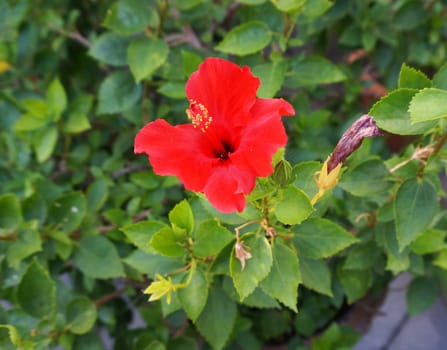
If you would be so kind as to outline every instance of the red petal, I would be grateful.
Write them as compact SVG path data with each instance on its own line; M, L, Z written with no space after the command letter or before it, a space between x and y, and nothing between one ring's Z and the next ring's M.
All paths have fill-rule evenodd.
M192 125L188 124L173 126L169 124L165 120L159 119L144 126L135 137L134 152L147 154L155 172L160 175L175 175L181 180L186 188L193 191L202 191L212 170L212 164L216 161L208 142L201 134L199 130L194 129Z
M255 177L251 174L232 165L215 168L204 189L204 192L211 204L219 210L225 213L230 213L236 211L236 210L240 212L244 210L246 204L245 195L251 192L255 185Z
M249 111L255 102L257 90L260 84L260 80L252 75L250 69L246 67L241 68L237 65L229 61L219 58L207 58L199 67L198 71L193 73L190 77L186 85L186 93L189 99L193 99L202 104L208 109L209 114L213 119L212 127L216 130L231 128L244 125L250 117Z
M240 167L250 169L257 176L269 176L273 170L271 163L272 157L278 149L286 144L287 140L287 136L280 117L283 115L294 115L294 108L287 102L282 99L258 99L251 111L254 117L244 130L237 151L230 155L232 162Z

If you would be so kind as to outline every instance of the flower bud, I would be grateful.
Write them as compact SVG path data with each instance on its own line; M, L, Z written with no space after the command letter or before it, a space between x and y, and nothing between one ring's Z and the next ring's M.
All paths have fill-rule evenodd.
M273 181L281 187L284 187L290 183L292 171L292 168L289 162L283 159L279 161L276 165L273 173L272 176Z

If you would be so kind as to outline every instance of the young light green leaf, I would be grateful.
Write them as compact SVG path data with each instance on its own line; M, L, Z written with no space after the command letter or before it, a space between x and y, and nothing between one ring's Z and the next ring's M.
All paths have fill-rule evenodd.
M308 0L276 0L271 2L276 6L276 8L282 12L292 12L296 11L300 9L304 6L307 1Z
M80 270L87 276L98 279L105 279L117 277L122 277L125 275L122 263L115 247L107 238L99 235L92 236L87 236L81 239L79 243L79 248L75 255L75 263Z
M433 253L442 250L447 249L447 244L444 240L447 232L443 230L434 229L430 229L424 232L413 241L411 245L411 250L417 254L421 254L420 255Z
M193 247L193 252L195 256L203 258L216 255L235 238L234 234L233 234L225 228L220 225L216 220L211 219L203 222L198 226L195 235L195 243Z
M310 259L303 256L299 256L299 264L302 281L302 284L306 287L317 292L328 296L333 297L331 285L331 273L328 267L326 262L323 260Z
M24 311L33 316L39 318L43 318L50 317L54 312L56 305L56 286L49 273L35 258L28 266L18 286L17 293L17 300Z
M206 279L205 275L198 267L193 273L192 278L188 286L189 287L178 289L178 295L179 299L182 304L183 308L190 319L195 322L200 315L206 304L208 296L208 283ZM185 280L186 278L189 276L185 276Z
M127 53L127 61L130 67L132 73L137 83L149 76L159 67L166 62L169 52L169 46L161 39L151 39L144 37L142 38L134 39L130 44Z
M215 285L210 291L206 305L196 322L196 326L199 331L212 346L214 350L219 350L223 349L230 336L236 321L237 311L235 302L228 297L220 286Z
M252 256L252 259L247 260L245 268L242 270L240 261L236 258L234 249L233 249L230 261L230 273L241 300L243 300L254 291L254 290L259 284L269 273L273 262L271 249L269 244L265 237L255 234L243 235L243 240L245 250L249 251Z
M173 227L174 232L180 236L185 235L183 234L191 235L194 228L194 219L191 207L187 200L183 200L175 206L169 213L168 217Z
M305 193L293 185L288 185L282 192L282 197L280 201L276 203L275 208L275 214L278 220L284 224L295 225L300 223L309 217L313 210L312 206L309 199Z
M58 132L57 127L53 126L44 129L38 132L33 140L33 146L36 156L38 162L41 163L47 160L52 154L56 145L58 137Z
M258 21L250 21L233 28L216 47L216 50L235 55L242 56L255 53L263 49L270 43L272 36L269 29L265 23Z
M109 32L106 32L95 39L92 43L89 50L89 55L101 62L114 66L125 66L127 63L127 51L129 44L129 38Z
M109 114L121 112L126 110L133 106L137 101L140 98L142 89L140 84L136 84L131 74L125 71L119 71L111 74L103 81L99 89L98 97L99 99L97 110L97 114Z
M436 191L428 181L423 181L413 178L406 181L400 185L395 196L394 209L397 239L399 244L399 250L401 251L406 247L427 229L436 211L437 205L437 196Z
M150 246L150 242L154 234L161 230L165 228L170 228L165 224L158 221L142 221L119 228L133 244L143 251L147 253L154 253L154 249Z
M6 194L0 195L0 237L4 237L14 232L20 225L22 221L22 213L20 203L16 195L12 193L8 193Z
M293 232L292 241L301 257L301 255L314 259L325 258L333 255L345 248L357 242L359 240L353 236L340 226L327 219L319 218L311 218L303 223L294 227Z
M96 320L97 316L97 312L95 304L89 299L85 297L81 296L73 299L69 302L66 308L66 312L67 326L70 332L77 334L84 334L91 330Z
M432 86L432 82L425 74L418 70L409 66L404 63L399 74L399 78L398 85L399 88L404 88L421 89Z
M447 63L445 63L438 71L433 77L433 86L440 89L447 90Z
M69 192L55 199L50 206L49 213L49 222L59 226L61 229L67 232L71 232L80 226L81 223L86 214L87 206L86 200L84 196L81 192Z
M438 295L437 286L435 282L431 279L424 276L414 278L408 287L406 295L407 304L409 316L414 316L422 312L427 309L436 302Z
M277 299L285 305L297 313L298 291L298 286L301 281L301 276L299 268L299 263L297 255L291 248L279 242L275 242L272 249L273 261L272 267L269 274L261 283L261 288L270 296Z
M185 252L184 248L181 247L178 243L177 238L174 232L170 227L165 227L167 228L163 228L154 234L150 242L151 247L161 254L167 256L173 257L177 257L182 256Z
M65 90L59 79L55 78L49 86L46 93L47 95L47 105L50 112L53 120L55 121L59 120L62 113L67 107L67 98Z
M443 90L435 88L426 88L415 94L410 103L409 110L411 121L413 123L419 123L424 122L431 121L441 119L447 117L447 90Z
M414 135L421 134L426 132L435 126L436 122L430 121L424 123L412 124L410 117L410 113L408 110L410 102L418 91L417 89L402 88L393 91L378 101L370 110L368 114L374 117L378 127L391 133L401 135Z

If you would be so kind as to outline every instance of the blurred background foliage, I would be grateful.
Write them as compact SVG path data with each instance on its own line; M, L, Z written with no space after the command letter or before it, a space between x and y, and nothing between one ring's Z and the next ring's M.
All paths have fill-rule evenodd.
M184 311L158 302L149 304L142 292L157 271L169 271L177 267L172 259L148 259L145 236L123 228L145 219L165 223L173 206L188 196L175 178L154 175L145 157L133 155L134 134L146 123L160 117L175 123L184 122L187 105L184 89L187 78L206 56L222 56L242 65L249 65L262 82L258 97L284 97L294 105L297 115L285 121L289 139L285 158L294 166L293 173L300 187L306 186L305 177L317 171L332 149L346 127L397 86L403 62L432 77L447 59L447 1L391 0L270 0L213 1L205 0L78 0L0 0L0 349L185 349L208 348L209 330L198 329L188 321ZM376 179L369 191L356 193L358 177L348 178L318 212L348 229L366 232L363 244L353 246L347 259L345 253L327 260L300 259L302 279L297 314L270 300L237 306L237 317L229 323L222 314L223 336L217 329L213 348L259 349L268 344L287 344L288 348L337 349L354 345L359 334L345 325L352 304L367 293L379 297L393 274L408 270L418 275L409 294L410 311L417 314L435 300L437 293L431 286L445 283L442 270L424 268L423 255L435 251L421 242L407 255L398 249L390 224L390 209L384 198L362 198L392 187L382 160L394 157L388 168L409 156L420 138L387 134L384 138L369 140L349 160L356 165L373 154L378 156L360 170L366 188ZM234 299L234 287L222 275L221 288L213 292L214 298ZM430 243L445 250L445 232L435 227L430 232ZM418 163L410 162L400 175L405 179L417 170ZM436 261L445 269L447 253ZM234 225L239 221L223 218L222 223ZM193 209L203 204L191 199ZM437 165L432 174L434 179L441 166Z

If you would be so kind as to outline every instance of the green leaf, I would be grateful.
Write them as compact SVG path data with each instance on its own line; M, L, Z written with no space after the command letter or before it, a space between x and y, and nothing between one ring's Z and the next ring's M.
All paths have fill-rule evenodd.
M52 116L52 119L56 121L59 120L62 113L67 107L67 98L65 90L59 79L55 78L49 86L46 93L47 95L47 105L50 112Z
M307 1L308 0L271 0L271 1L277 9L283 12L291 12L296 11L300 9L304 6Z
M57 128L53 126L53 127L46 128L38 132L35 136L33 140L33 145L36 156L38 162L41 163L49 159L53 152L58 138L58 132Z
M150 242L151 247L161 254L167 256L173 257L177 257L182 256L185 252L184 248L180 246L177 240L176 236L174 232L170 227L165 227L167 228L163 228L154 234Z
M358 239L353 236L340 226L326 219L320 218L311 218L303 223L294 227L293 232L292 241L301 257L301 255L314 259L325 258L333 255L358 241Z
M130 43L127 53L127 61L130 67L130 69L137 83L143 79L149 76L158 68L166 62L169 52L169 46L161 39L151 39L145 37L141 38L135 39Z
M288 185L282 192L282 197L280 201L275 204L275 214L278 220L284 224L295 225L300 223L311 215L313 208L308 197L304 192L297 188L293 185Z
M402 66L399 76L399 80L398 85L399 88L405 88L420 89L432 86L432 83L425 74L418 70L414 68L408 66L404 63Z
M124 276L124 270L117 251L114 245L105 237L98 235L88 236L81 239L79 243L79 248L75 255L75 262L78 268L86 275L92 278L101 279L105 279Z
M113 4L111 8L107 12L107 14L104 20L104 26L117 33L123 35L131 35L139 32L143 32L148 25L153 24L157 24L158 18L154 8L146 1L134 0L119 0Z
M89 186L87 192L87 201L88 213L92 213L102 208L108 197L109 193L109 182L104 178L99 178L92 182Z
M414 123L418 123L441 119L447 117L447 90L443 90L435 88L426 88L421 91L415 94L410 103L409 109L411 121Z
M365 295L371 285L372 281L371 272L368 270L345 270L340 267L337 271L337 275L344 289L348 299L348 303L351 304Z
M87 130L91 128L90 122L88 118L88 114L92 108L93 102L93 96L86 94L81 94L71 103L69 109L68 114L68 118L63 126L63 132L68 133L79 133L83 131Z
M39 234L36 230L32 229L21 229L18 234L18 239L11 243L8 247L6 257L9 265L18 270L20 264L22 260L31 255L37 252L42 250L42 242Z
M166 224L156 221L142 221L122 227L120 229L133 244L143 251L147 253L154 253L154 249L150 246L150 242L154 234L161 230L165 228L169 228Z
M447 90L447 63L445 63L438 71L433 77L433 86L440 89Z
M116 33L106 32L95 39L92 43L89 49L89 55L101 62L114 66L123 66L127 65L127 51L129 44L129 39L123 36L115 34Z
M67 232L71 232L78 228L86 214L87 206L86 200L84 196L81 192L69 192L57 198L51 203L49 211L49 219L50 223L57 225L63 230Z
M46 201L42 197L39 193L34 193L23 201L22 204L23 212L23 216L25 221L37 220L41 224L46 220L48 212L48 206ZM0 203L1 206L1 200Z
M421 181L418 179L413 178L406 181L400 185L395 196L394 207L394 211L396 227L396 233L400 251L401 251L427 229L438 207L436 191L430 183L426 181Z
M192 52L186 50L182 50L181 52L182 64L183 71L185 76L189 76L198 69L198 67L202 61L202 57Z
M388 190L392 185L391 181L387 179L390 173L381 159L370 159L357 164L349 169L342 177L339 183L339 186L346 191L356 196L362 197L371 196Z
M131 74L125 71L120 71L111 74L103 81L99 89L98 97L99 99L97 110L97 114L109 114L121 112L126 110L133 106L137 102L141 95L141 84L136 84Z
M252 294L243 300L243 304L251 307L262 308L279 308L280 304L273 298L267 294L259 287L257 287ZM229 276L225 276L223 280L223 288L227 294L231 298L237 302L241 302L240 298L235 288L232 280Z
M294 184L305 192L308 198L312 198L318 191L318 187L315 182L314 175L316 172L321 170L322 164L316 161L309 161L305 162L299 163L293 167L292 171L292 175L295 179Z
M97 316L97 312L95 304L89 299L85 297L81 296L74 299L69 302L66 308L66 318L67 326L70 331L75 334L84 334L92 329L96 321Z
M441 250L447 249L447 244L444 240L447 232L442 230L430 229L424 232L413 241L411 245L411 250L417 254L423 255L424 254L428 254L440 251Z
M318 56L295 60L289 62L289 70L285 84L289 87L294 88L306 86L312 86L322 84L327 84L339 82L345 80L347 77L339 67L326 59Z
M190 236L194 228L194 219L191 207L187 200L184 200L179 203L170 211L168 216L171 223L173 227L174 233L180 233L182 235L186 234Z
M377 243L382 247L387 255L387 262L386 269L389 270L395 274L406 270L410 267L409 253L408 249L404 249L401 253L399 250L398 242L396 236L395 224L394 221L391 221L386 223L377 225L375 232L376 238Z
M195 235L195 243L193 247L193 254L198 257L206 258L207 257L216 255L236 237L233 234L225 228L220 225L217 221L213 220L208 220L201 223L197 228Z
M182 99L186 98L185 85L184 83L174 82L166 82L161 85L157 90L159 93L165 96L175 99Z
M245 250L251 252L252 258L246 261L246 265L243 271L240 262L236 258L234 249L233 249L230 262L230 273L237 291L241 300L243 300L252 293L262 280L269 274L273 261L271 248L266 238L262 236L254 234L247 234L242 237L242 241L244 244Z
M189 287L178 289L178 297L182 304L183 308L190 319L195 322L200 315L206 304L208 296L208 283L206 279L205 275L201 270L197 268L193 273L192 278L188 286ZM185 284L185 281L181 282ZM185 275L185 280L187 277Z
M242 56L255 53L263 49L270 43L272 36L269 29L265 23L258 21L249 21L233 28L216 47L216 50L235 55Z
M280 62L267 63L256 66L253 69L253 74L261 79L261 85L257 92L257 96L261 98L272 98L279 91L282 86L285 76L287 65L285 61L278 61Z
M136 250L123 260L124 262L133 268L141 273L146 274L151 278L155 278L156 274L164 275L174 270L184 267L182 259L163 256L158 254L146 253L141 250Z
M364 270L372 268L377 262L377 260L381 255L381 250L378 249L376 243L372 242L367 242L367 243L359 245L354 246L348 253L346 257L345 263L343 265L343 269L348 270Z
M232 331L236 321L237 311L236 304L226 295L221 287L215 285L210 291L206 305L196 322L196 326L199 331L212 346L216 350L222 349L228 340Z
M410 118L410 113L408 109L413 96L419 91L416 89L401 88L393 91L386 96L380 99L371 109L368 114L374 117L378 127L394 134L403 135L415 135L424 133L433 128L436 122L431 121L423 123L412 124Z
M22 222L22 213L20 203L18 199L15 194L11 193L0 195L0 237L4 237L9 235L15 231L19 227Z
M51 316L55 310L56 304L56 287L54 282L51 278L48 272L35 258L28 266L18 286L17 293L17 300L21 307L29 314L37 318L46 318Z
M279 242L275 242L272 249L273 261L272 267L269 274L261 283L261 288L270 296L277 299L285 305L297 313L298 291L298 286L301 281L301 274L300 274L298 257L294 251L285 245Z
M425 277L417 277L411 281L409 285L407 290L406 297L407 302L408 312L410 316L414 316L424 311L428 308L435 303L438 297L438 292L436 283L432 279Z
M325 261L321 260L309 259L303 256L299 256L299 263L301 276L302 280L302 284L306 287L317 292L328 296L333 297L331 286L331 273Z

